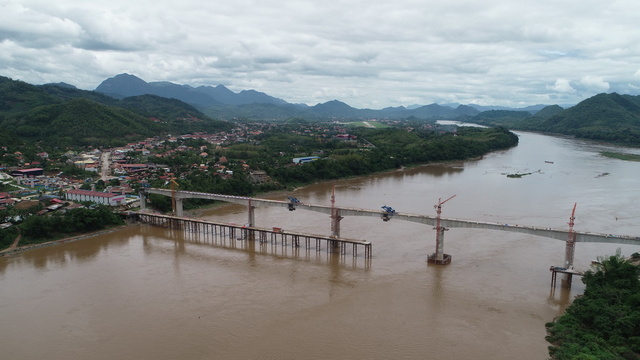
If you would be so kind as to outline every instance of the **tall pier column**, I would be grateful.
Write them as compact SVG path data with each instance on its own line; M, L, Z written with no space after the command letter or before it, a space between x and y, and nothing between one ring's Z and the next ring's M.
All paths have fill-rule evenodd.
M183 199L181 198L176 198L175 201L176 206L175 207L175 216L179 217L183 217L184 216L183 207Z
M146 208L146 194L142 191L140 191L139 194L140 209L143 210L147 209Z
M444 253L444 234L447 229L443 227L437 227L436 230L436 252L430 255L429 256L427 261L431 264L438 264L443 265L451 263L451 255Z
M566 240L565 253L565 257L563 267L569 269L573 269L573 264L575 249L575 234L571 232L567 241ZM573 274L567 273L563 273L561 280L561 287L564 288L570 289L572 285L572 278Z
M254 227L255 225L255 208L252 204L251 199L250 197L248 200L248 207L247 205L248 213L248 220L247 227ZM253 231L248 231L247 229L247 240L255 240L255 235Z
M344 218L340 216L340 210L335 207L335 184L332 188L331 203L331 212L330 216L331 220L331 233L330 237L338 239L340 236L340 221ZM329 241L330 250L335 253L340 253L340 245L338 241Z
M248 221L247 226L250 227L254 227L255 225L255 207L253 206L252 205L251 199L248 199L248 204L247 208L248 212Z
M575 243L576 234L573 229L575 222L575 215L576 205L574 202L572 213L569 219L569 234L566 242L565 249L565 255L563 267L572 270L574 265ZM572 282L572 278L573 274L567 273L562 274L561 287L564 288L571 289Z
M449 264L451 261L451 256L444 253L444 232L449 229L442 226L441 219L442 205L456 196L454 195L443 201L439 198L438 204L433 207L436 209L436 227L434 228L436 231L436 252L430 255L427 260L429 264Z
M340 238L340 221L344 218L340 214L339 209L333 208L331 212L331 237L336 239ZM340 252L340 245L338 241L330 241L331 252Z

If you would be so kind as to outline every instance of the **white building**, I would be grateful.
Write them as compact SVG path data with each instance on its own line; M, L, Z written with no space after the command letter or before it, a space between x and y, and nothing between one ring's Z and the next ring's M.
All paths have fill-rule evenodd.
M125 204L125 195L102 192L93 191L77 189L67 191L66 195L66 199L72 201L81 202L86 201L111 206L116 206Z

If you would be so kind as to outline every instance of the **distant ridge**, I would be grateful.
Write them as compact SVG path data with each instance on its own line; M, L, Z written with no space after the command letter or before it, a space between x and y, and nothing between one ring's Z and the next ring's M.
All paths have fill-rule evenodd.
M223 85L194 87L167 82L147 82L134 75L123 73L103 81L95 91L120 99L131 96L152 95L177 99L193 105L209 116L225 119L247 119L275 121L298 117L305 117L311 119L410 119L453 119L460 116L473 116L487 110L526 111L533 115L546 105L536 105L518 109L504 107L454 104L441 105L437 104L388 107L380 110L355 108L338 100L334 100L312 106L301 104L292 104L280 99L255 90L243 90L237 93L230 90Z
M154 82L148 83L136 76L124 73L105 80L94 91L118 98L123 98L131 96L148 95L155 95L163 97L177 99L192 104L203 106L226 105L242 105L256 103L287 104L284 100L278 99L265 94L252 90L244 90L237 94L228 89L221 84L215 87L209 86L200 86L196 88L186 85L180 85L169 82Z

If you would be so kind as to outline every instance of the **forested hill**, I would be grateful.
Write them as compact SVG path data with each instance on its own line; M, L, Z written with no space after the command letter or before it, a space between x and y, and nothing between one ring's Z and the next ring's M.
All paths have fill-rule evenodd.
M622 95L613 92L612 94L600 94L585 100L576 105L550 117L545 121L541 121L536 130L573 135L578 137L640 145L640 96Z
M635 146L640 146L640 96L622 95L616 93L606 94L602 93L587 99L572 107L564 109L556 105L546 107L533 115L520 111L486 111L463 120L491 126L503 126L517 130L541 131L575 136L581 138L620 143Z
M192 106L175 99L168 99L155 96L140 96L119 100L96 92L80 90L72 87L51 84L36 86L0 76L0 139L10 139L14 142L27 141L45 141L63 146L70 145L119 146L127 142L165 133L184 133L196 131L212 131L231 128L231 123L210 119Z

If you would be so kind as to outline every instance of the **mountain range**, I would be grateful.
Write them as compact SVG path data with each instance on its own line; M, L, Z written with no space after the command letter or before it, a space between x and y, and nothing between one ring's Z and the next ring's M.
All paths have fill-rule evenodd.
M409 118L428 119L432 118L447 119L475 115L483 111L495 109L529 111L532 115L546 105L538 105L520 109L512 109L501 107L482 107L475 105L467 105L455 104L454 106L434 104L422 106L402 107L389 107L379 110L354 108L338 100L334 100L312 106L304 104L292 104L278 98L253 90L243 90L238 93L232 91L222 85L193 87L188 85L181 85L168 82L147 82L133 75L124 73L105 80L94 91L120 99L131 96L150 94L170 98L178 99L195 106L205 114L215 118L224 119L240 119L244 118L260 120L282 120L299 117L310 119L325 119L329 118L344 119L404 119Z
M483 112L470 105L457 104L453 107L435 104L409 108L391 107L379 110L357 109L337 100L311 106L290 103L253 90L235 93L223 86L197 88L169 83L148 83L132 75L122 74L106 80L94 91L80 90L66 83L33 85L0 76L0 143L6 146L23 142L55 143L61 146L75 145L114 146L136 139L161 134L175 134L201 131L208 132L233 128L233 123L219 119L273 120L280 121L289 119L324 120L393 119L418 121L442 119L452 119L492 126L502 126L516 130L542 131L640 146L640 96L624 95L614 93L596 95L566 109L555 105L516 109L494 108Z

